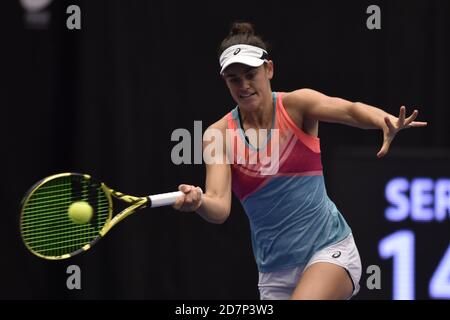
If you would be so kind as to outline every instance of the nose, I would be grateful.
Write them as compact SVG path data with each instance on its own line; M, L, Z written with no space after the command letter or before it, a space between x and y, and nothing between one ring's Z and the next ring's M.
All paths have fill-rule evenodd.
M246 79L243 79L241 82L241 87L240 89L246 90L250 88L250 81Z

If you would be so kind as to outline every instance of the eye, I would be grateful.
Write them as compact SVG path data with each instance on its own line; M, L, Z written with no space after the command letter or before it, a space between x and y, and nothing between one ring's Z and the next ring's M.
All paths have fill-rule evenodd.
M246 78L249 80L253 80L251 79L255 78L256 74L256 71L250 71L246 74Z

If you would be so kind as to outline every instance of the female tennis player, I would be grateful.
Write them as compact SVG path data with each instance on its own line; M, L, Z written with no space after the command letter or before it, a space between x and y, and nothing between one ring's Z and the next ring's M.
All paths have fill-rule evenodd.
M229 217L231 204L231 189L240 200L250 221L252 245L259 273L259 289L261 299L349 299L358 292L361 273L361 261L351 230L341 213L327 195L323 176L318 135L319 121L338 123L365 129L380 129L383 133L383 145L376 156L381 157L386 155L395 136L401 129L426 126L426 122L414 121L419 113L416 109L407 119L404 105L400 109L398 118L378 108L359 102L351 102L340 98L330 97L311 89L301 89L290 92L272 92L270 81L275 73L273 63L269 58L266 45L260 37L254 34L253 26L248 23L234 23L227 37L222 41L220 49L220 73L237 105L234 109L208 128L204 137L204 149L217 141L205 139L207 131L220 132L224 138L223 148L213 155L223 160L206 164L206 191L203 197L198 187L187 185L178 186L185 195L177 199L174 208L183 211L195 211L208 221L214 223L222 223Z

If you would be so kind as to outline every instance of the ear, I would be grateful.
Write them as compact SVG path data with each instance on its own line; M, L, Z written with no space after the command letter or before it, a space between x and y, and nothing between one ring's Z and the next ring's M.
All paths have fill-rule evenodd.
M274 65L272 60L269 60L264 64L267 76L270 81L273 77L274 73Z

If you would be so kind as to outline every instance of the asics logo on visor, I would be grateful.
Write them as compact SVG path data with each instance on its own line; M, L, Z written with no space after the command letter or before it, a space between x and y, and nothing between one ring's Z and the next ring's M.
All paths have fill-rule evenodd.
M224 50L224 52L220 55L219 62L221 69L220 73L223 73L224 69L229 65L235 63L240 63L255 67L259 66L267 60L268 56L267 51L259 47L245 44L238 44L230 47Z

